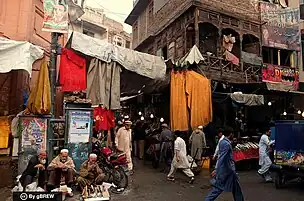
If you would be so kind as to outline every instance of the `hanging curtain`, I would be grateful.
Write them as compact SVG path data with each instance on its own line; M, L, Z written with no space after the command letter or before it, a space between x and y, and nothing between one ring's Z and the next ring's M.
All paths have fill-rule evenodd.
M50 84L49 79L49 74L46 60L45 60L43 61L42 61L38 78L35 88L31 91L27 104L27 108L25 112L27 114L33 114L37 115L50 114L51 104Z
M170 112L171 130L175 131L177 130L184 131L188 130L189 124L189 122L187 108L186 94L185 87L185 76L184 72L173 72L172 70L171 74L170 93Z
M211 85L210 80L203 76L193 71L187 71L186 74L186 87L187 101L187 105L190 111L190 124L192 129L195 129L199 127L197 126L204 126L208 124L212 121L212 98Z

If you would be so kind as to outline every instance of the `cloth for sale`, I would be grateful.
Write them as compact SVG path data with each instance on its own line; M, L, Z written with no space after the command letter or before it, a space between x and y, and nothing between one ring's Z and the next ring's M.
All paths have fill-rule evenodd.
M110 130L110 129L115 127L115 122L114 113L110 110L105 109L107 108L98 107L96 108L94 108L94 114L95 126L95 130L99 131L104 130Z
M41 64L38 80L35 87L31 92L27 102L27 107L25 113L26 114L37 114L35 115L50 114L51 104L50 83L49 78L49 74L46 60L44 60Z
M185 82L186 80L184 72L173 72L172 70L171 74L170 93L170 116L171 130L173 131L178 130L183 131L188 130L189 121L187 109L186 91L185 86Z
M68 49L62 48L62 52L60 60L60 83L62 86L62 91L67 92L79 91L86 90L86 60L72 51Z
M190 111L190 124L193 129L197 128L200 126L204 126L208 124L212 121L212 100L211 85L210 80L209 80L205 77L193 71L187 71L186 74L186 87L187 101L187 105Z
M226 60L230 61L232 64L233 62L233 64L238 66L239 64L239 58L238 58L230 52L226 50L224 53L224 54L226 58Z
M42 48L25 41L16 41L3 38L0 37L0 73L6 73L11 71L12 70L26 70L30 75L31 77L32 69L32 64L38 59L39 59L43 58L43 54L44 52Z
M9 120L7 116L2 116L4 117L0 117L0 148L8 148L9 135L10 131Z
M113 110L120 109L120 76L121 68L119 64L114 62L107 63L97 59L92 59L88 70L87 79L87 98L91 100L93 105L97 105L102 104L106 108Z
M225 50L229 50L227 51L231 52L233 48L233 45L236 41L234 36L233 38L231 34L227 36L225 34L223 37L223 44L222 44Z

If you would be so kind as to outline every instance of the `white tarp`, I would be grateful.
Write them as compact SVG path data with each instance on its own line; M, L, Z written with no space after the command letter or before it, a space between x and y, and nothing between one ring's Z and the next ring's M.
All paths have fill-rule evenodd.
M71 43L71 48L84 54L99 59L108 63L112 61L118 62L121 66L130 71L134 72L138 74L152 79L156 79L163 78L166 73L166 65L164 60L160 57L143 53L113 45L113 44L105 42L101 40L94 38L88 36L77 32L74 32L72 36Z
M197 46L195 44L190 51L182 58L179 60L178 65L183 66L187 66L185 65L191 64L191 65L195 63L198 64L202 61L206 60L205 59L202 55Z
M31 76L32 70L32 65L37 59L41 59L43 57L43 53L44 53L43 49L28 42L24 41L16 41L3 38L0 37L0 73L6 73L11 71L12 70L26 70Z

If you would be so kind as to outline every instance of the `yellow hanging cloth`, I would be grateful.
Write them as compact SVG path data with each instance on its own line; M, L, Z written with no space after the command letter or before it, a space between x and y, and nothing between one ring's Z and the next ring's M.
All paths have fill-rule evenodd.
M187 105L190 110L190 124L192 129L195 129L199 127L197 126L204 126L208 124L212 121L212 100L211 85L210 80L203 76L193 71L187 71L186 74L186 87L187 101Z
M173 72L172 70L171 74L170 91L170 120L171 130L174 131L178 130L183 131L188 130L189 124L187 108L186 96L185 85L185 76L184 72Z
M49 114L50 114L51 105L51 101L50 86L48 69L46 60L42 61L38 78L35 88L31 91L28 101L27 105L26 114L44 115Z
M10 128L9 121L7 116L4 116L0 117L0 148L3 149L8 148L9 136L10 132Z

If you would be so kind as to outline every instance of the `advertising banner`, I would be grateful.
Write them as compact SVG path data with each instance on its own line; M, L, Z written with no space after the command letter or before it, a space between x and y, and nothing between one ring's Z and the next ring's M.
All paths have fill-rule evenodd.
M44 17L42 30L45 31L51 32L66 33L68 32L68 6L66 2L66 0L44 0Z
M278 4L274 4L267 2L260 2L261 12L262 25L263 41L263 46L300 51L301 49L300 41L301 33L299 25L300 21L300 12L298 8L281 8Z
M25 118L21 118L21 122L22 140L22 147L23 149L28 148L38 150L46 150L46 146L47 128L47 119L38 118L24 117Z
M298 88L299 82L299 71L293 68L288 67L278 66L270 64L264 64L263 68L262 69L262 81L265 82L281 83L287 85L292 85L295 90L299 89Z

